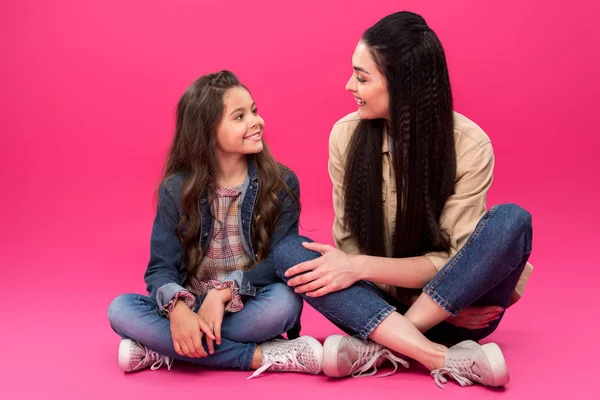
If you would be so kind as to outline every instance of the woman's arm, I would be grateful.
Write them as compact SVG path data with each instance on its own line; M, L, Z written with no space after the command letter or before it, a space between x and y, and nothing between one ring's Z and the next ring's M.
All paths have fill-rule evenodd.
M393 258L358 255L353 257L354 266L359 272L358 276L360 280L366 280L375 283L385 284L405 288L422 288L433 279L437 272L432 263L425 256L405 258Z
M453 193L446 201L440 220L442 228L446 230L450 236L450 248L448 253L442 252L432 252L420 257L416 257L400 259L360 256L355 260L356 267L361 271L361 278L373 282L408 288L422 288L443 268L464 244L486 211L486 195L492 183L494 159L492 147L489 142L484 142L473 154L455 184Z
M438 271L442 269L465 243L479 222L486 212L486 198L493 181L494 157L492 145L489 141L484 141L474 148L469 156L463 155L463 163L458 163L462 166L458 171L459 175L452 194L446 201L440 217L440 225L450 236L450 252L432 252L425 255Z
M471 154L461 170L452 195L448 198L441 217L442 228L447 230L451 240L451 247L449 253L439 252L429 253L419 257L397 259L359 255L357 245L343 225L343 193L342 189L347 138L344 131L334 127L330 140L330 152L329 169L333 185L334 209L336 217L333 231L335 242L340 250L316 243L306 244L306 248L319 252L325 256L299 265L288 270L289 277L308 271L313 271L290 280L290 284L297 287L300 291L320 295L344 288L361 279L377 283L409 288L422 288L442 268L465 242L486 210L486 195L492 183L494 160L493 150L490 141L482 142Z
M352 263L351 268L357 271L356 278L389 285L411 288L422 288L437 272L430 261L425 257L418 257L403 259L396 259L359 255L360 251L358 245L344 225L344 197L343 186L346 156L347 149L351 134L350 130L354 129L354 123L341 121L337 123L332 130L329 141L329 159L328 168L333 187L333 202L335 214L333 230L333 235L337 248L348 254L357 255L346 259ZM340 254L336 255L334 251L330 256L331 262L335 264L337 259L345 259ZM311 248L310 244L307 248Z
M373 282L409 288L421 288L434 277L437 272L429 260L425 257L418 257L399 259L359 255L350 255L332 246L312 242L304 243L304 247L310 250L321 253L321 257L299 264L291 268L286 272L286 276L291 278L287 284L296 288L296 293L306 293L311 297L318 297L328 293L344 289L361 280L367 280Z

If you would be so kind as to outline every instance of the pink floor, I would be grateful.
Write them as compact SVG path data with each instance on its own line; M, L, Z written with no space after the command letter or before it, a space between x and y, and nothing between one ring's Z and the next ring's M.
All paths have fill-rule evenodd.
M573 399L597 397L599 317L598 217L600 96L598 15L600 2L556 0L550 2L457 0L450 2L418 0L343 1L146 1L55 2L31 0L0 3L0 400L25 399L279 399L358 398L400 399L507 398ZM441 391L425 371L415 366L390 377L338 380L299 374L269 374L247 382L248 372L203 370L175 364L174 369L123 375L116 362L119 338L110 329L105 312L112 298L123 292L144 292L143 274L148 260L150 230L154 213L151 199L173 130L173 108L184 89L200 74L223 68L234 70L253 91L266 122L266 137L278 159L296 170L302 185L304 233L318 241L331 242L331 200L327 163L327 140L333 122L355 109L355 100L343 90L351 72L350 56L363 30L383 16L403 8L424 14L438 32L447 52L457 110L483 126L492 140L497 160L488 205L516 201L532 212L534 224L533 275L522 300L509 311L498 331L488 339L498 342L504 351L512 380L503 391L478 387L462 388L452 381ZM322 339L338 330L307 306L302 332Z
M148 221L135 217L116 226L107 217L97 221L93 230L90 221L67 221L73 227L67 238L54 235L51 228L41 229L29 240L18 239L5 245L3 265L17 267L3 268L4 284L0 296L3 305L0 335L3 361L0 368L0 392L3 399L28 399L185 398L196 391L201 398L229 396L259 396L263 398L297 398L338 396L342 398L359 398L367 396L414 398L527 398L584 398L593 390L597 368L591 359L598 357L597 343L598 332L597 305L591 302L599 274L586 261L585 255L594 252L594 240L567 236L569 221L563 218L539 220L536 226L533 262L537 267L523 300L511 309L500 328L489 340L497 341L504 350L511 376L511 383L504 390L492 390L478 386L463 389L451 381L442 392L423 369L416 365L391 377L331 380L323 376L271 373L247 382L248 372L209 370L176 364L171 372L165 369L126 375L116 365L118 338L111 330L106 319L106 308L113 297L122 292L143 291L142 277L147 257ZM303 226L314 239L328 241L331 210L305 210ZM304 315L304 333L322 339L338 330L308 306ZM579 248L580 258L565 249ZM23 282L33 283L24 290Z

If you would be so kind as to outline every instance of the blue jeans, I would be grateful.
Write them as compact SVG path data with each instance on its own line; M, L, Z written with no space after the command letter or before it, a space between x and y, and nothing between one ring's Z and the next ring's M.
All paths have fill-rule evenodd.
M242 310L235 313L228 313L224 316L221 331L222 340L220 345L215 345L215 353L204 358L190 358L178 355L175 351L172 343L169 320L159 315L157 302L152 297L136 294L126 294L118 296L108 307L108 316L112 329L123 338L130 338L161 354L175 359L211 367L249 369L257 344L275 338L297 325L302 311L303 303L301 297L294 293L292 289L282 283L275 283L257 290L256 296L246 301ZM202 302L202 298L197 298L194 312L198 311ZM206 342L203 337L203 348L207 350Z
M482 218L465 244L422 290L448 312L455 315L470 305L494 305L506 308L531 252L532 240L531 215L519 206L509 204L492 207ZM404 315L409 307L389 297L369 282L360 281L346 289L313 299L302 294L305 301L345 332L366 339L380 322L395 310ZM299 236L285 238L274 250L275 264L279 278L287 282L284 272L298 263L318 258L320 254L303 248L301 243L310 239ZM473 330L457 327L444 321L425 333L430 340L440 343L451 344L469 339L478 341L495 331L504 313L496 320L491 322L487 328Z

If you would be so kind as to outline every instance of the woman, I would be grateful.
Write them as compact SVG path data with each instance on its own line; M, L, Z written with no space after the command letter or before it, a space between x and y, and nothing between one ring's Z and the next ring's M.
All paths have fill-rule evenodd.
M424 364L441 387L448 375L464 386L474 382L500 387L509 381L505 360L499 347L492 343L481 346L476 342L495 331L507 307L519 299L532 268L527 262L531 249L532 231L530 214L517 205L499 205L486 212L486 195L492 181L494 155L489 138L478 125L454 111L445 55L440 41L421 16L406 11L386 16L365 32L353 55L353 74L346 87L355 97L359 110L337 121L331 133L329 169L333 185L335 216L333 233L337 249L298 236L285 238L273 252L278 274L311 305L346 332L361 339L339 335L329 336L324 345L323 371L330 376L361 375L386 359L409 365L390 351L403 354ZM457 344L449 348L439 343Z

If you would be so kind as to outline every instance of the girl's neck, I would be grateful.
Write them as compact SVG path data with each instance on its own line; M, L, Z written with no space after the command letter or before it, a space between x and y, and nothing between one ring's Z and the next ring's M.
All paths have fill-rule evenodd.
M217 185L224 187L234 187L242 183L245 179L248 169L248 161L246 155L231 155L218 157Z

